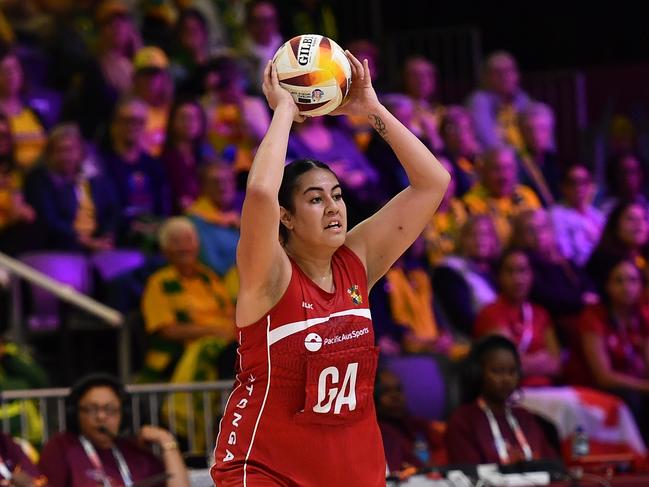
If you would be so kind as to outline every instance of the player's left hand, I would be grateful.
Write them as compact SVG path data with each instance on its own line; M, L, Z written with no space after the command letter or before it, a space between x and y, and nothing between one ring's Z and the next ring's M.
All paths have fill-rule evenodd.
M330 115L364 115L369 114L374 111L376 106L381 104L380 103L373 87L368 62L365 58L362 64L348 49L345 53L351 65L352 79L350 90L342 104L330 113Z

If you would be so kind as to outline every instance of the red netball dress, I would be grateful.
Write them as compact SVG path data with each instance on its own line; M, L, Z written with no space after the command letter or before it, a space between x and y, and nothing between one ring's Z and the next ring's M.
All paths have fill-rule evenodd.
M371 487L385 485L385 459L373 402L373 389L378 353L375 345L367 292L367 277L363 264L351 250L343 246L333 254L332 267L335 293L323 291L291 261L292 273L288 288L278 303L259 321L239 331L239 367L234 389L229 398L216 442L215 461L211 474L218 487L242 486L251 487L276 485L308 487L354 486Z

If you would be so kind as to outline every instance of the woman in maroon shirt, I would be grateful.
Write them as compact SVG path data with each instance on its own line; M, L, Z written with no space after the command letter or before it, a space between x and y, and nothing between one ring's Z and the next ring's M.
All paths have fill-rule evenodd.
M150 485L170 487L189 487L189 482L185 465L175 440L171 433L159 427L143 426L135 442L119 435L127 396L121 383L109 375L97 374L84 377L72 390L68 399L68 431L53 436L44 447L40 460L39 467L49 480L49 487L95 487L99 485L122 486L159 476L160 480ZM160 447L162 459L157 457L143 446L147 444L156 444Z
M468 463L473 464L492 463L509 464L527 460L558 457L557 453L550 444L537 418L521 407L517 407L512 401L512 396L519 384L521 372L521 362L515 345L506 338L498 335L490 335L474 346L467 360L464 390L467 402L456 409L449 422L445 437L449 463Z

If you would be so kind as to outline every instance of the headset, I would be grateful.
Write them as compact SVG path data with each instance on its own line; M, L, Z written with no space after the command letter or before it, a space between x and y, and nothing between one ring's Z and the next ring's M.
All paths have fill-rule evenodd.
M121 405L121 420L119 428L119 434L123 433L130 423L131 409L131 402L128 394L122 382L112 375L104 373L93 373L83 377L73 385L66 399L66 430L71 433L76 434L80 434L80 430L78 418L78 408L81 398L91 389L97 387L107 387L113 390L118 397Z

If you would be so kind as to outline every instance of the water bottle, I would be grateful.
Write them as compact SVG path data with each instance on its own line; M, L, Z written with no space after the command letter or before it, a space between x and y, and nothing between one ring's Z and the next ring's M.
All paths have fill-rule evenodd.
M413 446L413 450L414 456L420 460L423 465L429 465L430 459L430 453L428 448L428 444L423 434L419 433L416 436L415 441Z
M590 451L589 438L583 427L581 425L576 428L573 439L572 446L572 452L573 458L583 457L589 454Z

